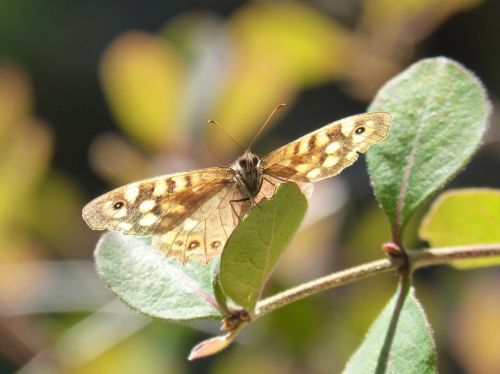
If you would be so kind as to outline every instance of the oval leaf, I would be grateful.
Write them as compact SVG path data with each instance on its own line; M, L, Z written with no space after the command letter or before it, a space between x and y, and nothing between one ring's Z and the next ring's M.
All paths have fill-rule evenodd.
M437 373L437 364L435 347L430 327L422 307L415 297L413 287L402 297L398 291L389 302L370 328L363 342L351 358L343 373L413 373L417 374L430 373Z
M367 157L369 171L377 198L388 216L392 226L394 241L401 243L402 231L415 210L432 194L438 190L466 164L480 144L490 112L490 105L482 84L473 74L457 63L445 58L434 58L420 61L390 81L381 89L370 107L370 111L387 111L393 115L393 123L389 137L382 143L369 150Z
M252 315L256 304L269 277L279 257L290 241L301 223L307 208L307 201L297 185L293 184L280 185L272 199L263 199L255 209L238 226L231 235L222 254L220 268L220 279L223 290L229 297L244 308Z
M419 230L419 234L422 239L428 241L432 247L474 244L479 244L500 243L500 190L484 188L470 189L453 190L443 193L435 202L425 217ZM458 267L468 267L490 266L500 264L500 257L493 258L461 260L452 263Z
M106 51L102 59L100 68L102 81L107 99L118 122L127 133L144 145L156 148L163 148L168 145L177 145L183 138L181 133L183 126L179 124L181 101L185 83L184 67L173 46L158 37L141 32L128 32L117 38Z
M95 260L98 273L117 296L132 308L151 317L176 321L206 318L222 318L222 313L218 310L216 301L212 291L212 271L211 267L195 261L189 262L183 266L175 259L168 258L159 251L152 248L149 239L123 235L115 232L107 232L98 243L95 252Z

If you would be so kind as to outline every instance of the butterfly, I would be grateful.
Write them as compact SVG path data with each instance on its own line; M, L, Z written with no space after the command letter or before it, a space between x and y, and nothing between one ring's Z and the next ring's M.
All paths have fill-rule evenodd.
M152 236L152 246L161 251L168 257L175 257L183 264L190 260L197 260L206 264L215 256L221 253L229 236L246 213L263 198L272 196L277 185L286 182L293 182L302 185L336 175L351 164L372 145L381 142L388 134L392 119L389 112L376 112L355 115L329 124L290 143L277 149L262 158L250 151L250 145L231 166L208 168L150 178L125 185L94 199L83 208L83 218L92 230L114 230L129 235ZM278 105L261 129L265 127Z

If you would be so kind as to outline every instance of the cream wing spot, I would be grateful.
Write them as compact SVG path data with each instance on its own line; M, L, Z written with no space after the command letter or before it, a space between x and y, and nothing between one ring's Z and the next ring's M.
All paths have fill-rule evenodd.
M172 179L175 183L175 190L180 190L185 188L186 186L186 181L185 177L177 177Z
M303 173L307 172L311 167L309 164L299 164L295 166L295 168L298 172Z
M119 219L123 218L127 216L127 207L126 209L124 205L123 207L118 210L114 211L112 214L112 218L115 219Z
M197 174L195 174L190 176L191 180L191 184L194 185L198 184L201 179L199 175Z
M156 182L154 189L152 193L153 196L156 197L164 195L167 190L167 185L165 181L166 180L161 179Z
M184 230L189 231L193 229L198 225L198 221L190 218L187 218L184 222L183 226Z
M321 174L321 169L319 168L314 168L306 174L307 178L312 179L316 178L317 177Z
M333 142L326 147L325 152L330 155L335 153L340 149L341 145L339 142L335 141L336 142Z
M117 225L117 229L120 231L129 231L133 226L133 224L129 222L121 222Z
M338 163L340 159L338 158L340 157L336 156L331 155L327 157L323 164L324 167L328 168L332 167Z
M144 201L139 205L139 211L142 213L146 213L150 211L155 207L156 203L154 200L149 199Z
M308 141L304 141L306 140L299 142L299 154L301 154L305 153L309 151L309 146Z
M356 134L352 136L352 141L355 145L356 144L363 142L366 138L366 136L358 135L357 136Z
M144 226L150 226L154 224L158 219L158 218L159 217L152 213L148 213L142 217L139 221L139 225Z
M140 190L139 189L139 184L135 183L127 187L124 193L124 198L130 203L134 203L139 194Z
M283 166L289 166L291 165L293 160L291 158L289 159L284 159L279 163Z
M341 130L342 134L346 137L349 137L352 132L354 128L355 124L354 120L350 118L349 118L342 120L341 126Z
M161 242L166 243L170 243L173 239L175 232L171 231L172 232L169 232L160 236L159 239Z
M355 152L350 152L345 155L345 159L346 159L351 162L353 162L358 158L358 154L354 151Z
M326 132L319 132L315 135L317 136L316 141L316 145L319 147L321 147L330 142L330 140Z

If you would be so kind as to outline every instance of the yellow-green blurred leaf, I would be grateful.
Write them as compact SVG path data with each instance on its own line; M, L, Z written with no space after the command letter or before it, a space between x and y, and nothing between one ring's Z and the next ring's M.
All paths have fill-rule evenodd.
M283 347L275 344L269 344L269 340L256 347L249 344L243 347L239 347L224 353L224 357L214 362L214 365L209 369L208 373L213 374L249 374L262 373L287 374L294 373L294 364L298 364L283 352ZM296 366L295 372L300 372Z
M265 62L260 59L252 59L248 58L235 65L211 116L219 122L229 134L236 138L243 147L247 146L276 105L284 102L290 104L296 93L295 89L289 80L277 71L272 61ZM212 149L223 155L235 152L235 148L224 134L220 130L206 129ZM279 114L273 119L272 124L278 123Z
M422 239L426 240L434 247L444 246L463 245L480 243L484 244L500 242L500 190L481 188L453 190L444 193L437 199L424 219L418 233ZM457 261L453 264L458 267L469 267L488 266L500 264L500 258L464 260Z
M452 319L452 325L447 329L450 333L449 340L454 356L463 366L464 372L473 373L500 373L500 357L499 353L500 341L500 294L498 286L500 278L497 274L483 274L478 277L470 280L459 304L455 307L456 311Z
M390 230L383 212L374 202L366 205L364 210L358 212L355 225L348 227L346 231L346 237L344 246L349 250L346 254L353 264L372 259L379 258L381 253L380 249L381 244L390 240Z
M309 7L296 2L279 1L281 2L266 2L254 3L244 8L234 16L231 25L232 32L242 55L246 58L251 57L255 61L260 58L261 64L271 63L280 72L288 78L301 84L311 85L335 77L342 71L349 51L347 32L332 19ZM269 82L263 89L271 86L273 82Z
M148 373L169 373L176 374L186 372L182 368L180 361L172 355L170 346L158 349L156 340L153 340L145 334L139 334L128 339L113 347L91 361L75 366L67 365L63 373L71 374L102 373L118 373L125 374ZM87 352L76 352L82 356ZM66 358L62 358L71 362L71 357ZM90 340L88 344L93 344ZM81 347L83 351L86 347Z
M345 70L344 66L348 60L349 48L349 37L345 30L329 18L304 5L287 1L276 3L254 3L242 8L229 22L229 31L233 44L233 51L226 81L212 115L218 121L245 146L256 133L274 107L283 102L292 103L299 89L337 78ZM214 150L227 148L228 139L218 134L210 134Z
M178 120L184 86L185 73L182 64L173 48L165 41L155 36L140 32L130 32L121 36L111 44L105 53L101 63L101 75L106 94L112 110L120 126L131 136L146 146L158 149L174 143L179 144L185 137L181 136L182 132L182 125Z
M416 44L428 36L448 18L459 12L480 4L483 0L364 0L361 4L361 13L357 27L358 32L353 35L353 41L350 45L354 55L349 62L346 82L350 93L363 100L369 101L383 83L396 74L414 58Z
M52 151L52 136L48 128L41 122L32 118L28 118L21 122L17 122L16 126L4 147L0 148L0 228L4 228L6 224L12 222L21 212L22 208L28 208L24 204L35 185L46 172ZM44 212L39 212L42 216Z
M23 209L21 219L23 224L40 239L54 247L61 249L67 252L71 250L75 251L79 247L81 242L78 238L83 235L82 229L81 208L84 203L80 192L77 185L70 179L64 175L56 172L52 172L42 181L38 183L36 193L26 198L25 206L29 206L29 209ZM64 222L64 229L61 229L61 222Z
M417 40L426 35L428 31L448 17L456 13L478 5L485 0L409 0L405 1L393 0L363 0L362 23L372 29L378 29L377 33L382 34L388 34L392 32L393 37L401 37L403 38ZM410 26L415 32L406 32Z
M210 118L221 122L226 130L237 138L239 133L231 128L234 120L221 115L213 110L215 104L224 110L233 109L232 103L222 102L219 97L221 92L227 93L233 78L239 83L240 79L244 80L245 75L235 76L230 57L232 52L231 36L228 32L228 27L221 17L209 12L197 10L185 13L170 20L160 31L162 37L174 46L185 62L186 68L190 70L186 85L185 95L184 99L187 104L182 111L182 122L186 123L197 137L199 133L206 134L215 139L210 150L211 154L217 155L219 159L228 162L227 158L234 153L235 147L220 130L215 129L207 123ZM244 129L252 119L252 112L244 114L249 114L251 118L242 125ZM241 97L233 97L234 101L238 102ZM203 140L199 143L204 145L207 141ZM228 95L232 97L232 92Z

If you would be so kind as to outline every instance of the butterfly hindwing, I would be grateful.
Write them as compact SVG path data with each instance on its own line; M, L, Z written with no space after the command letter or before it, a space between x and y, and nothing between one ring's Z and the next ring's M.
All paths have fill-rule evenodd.
M391 121L391 114L383 112L375 112L356 115L331 123L272 152L262 160L263 174L274 176L287 180L301 182L314 182L335 175L356 161L360 153L364 153L370 146L381 141L387 136Z
M189 260L197 260L207 264L212 257L221 253L228 238L244 214L250 210L251 201L246 199L234 185L228 185L222 189L202 204L184 220L174 228L164 232L159 232L153 235L152 245L170 257L176 257L183 263Z
M192 260L197 260L207 264L215 256L221 253L230 235L241 220L254 204L265 198L270 198L275 192L276 185L281 181L270 178L263 181L260 192L252 200L238 188L234 185L228 185L202 204L183 221L179 225L164 233L155 233L152 240L153 247L160 250L168 257L176 257L183 263Z

